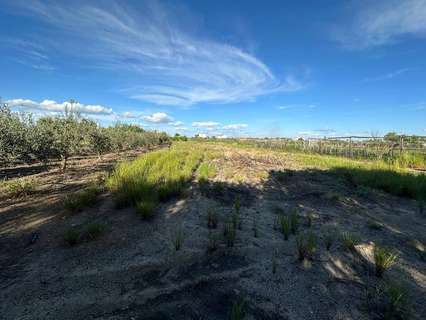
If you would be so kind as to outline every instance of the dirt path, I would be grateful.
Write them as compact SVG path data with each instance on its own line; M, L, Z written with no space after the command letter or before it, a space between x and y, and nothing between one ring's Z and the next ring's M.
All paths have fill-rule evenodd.
M368 249L373 242L396 248L400 253L399 263L385 274L386 279L402 281L408 290L411 313L416 320L426 313L426 260L421 248L426 242L426 218L419 216L413 201L370 190L367 194L359 195L352 186L323 171L305 169L291 159L253 152L224 148L219 150L222 155L213 161L217 169L217 175L202 187L194 182L186 196L163 204L152 221L141 221L132 209L116 210L109 194L103 194L94 206L74 215L64 214L58 200L64 191L41 193L15 203L1 204L1 250L0 313L4 319L228 319L232 306L241 302L247 319L373 319L381 310L371 309L367 292L381 281L375 277L372 265L368 260ZM298 208L300 216L300 233L311 232L319 239L312 263L302 265L296 258L296 237L292 235L287 242L275 227L277 207L283 209ZM63 235L66 228L89 222L101 222L108 225L108 232L99 239L70 247L63 242ZM217 251L206 253L210 236L222 237L224 220L232 214L236 198L241 200L241 228L237 232L234 247L227 247L223 239L217 242ZM335 230L351 232L360 236L361 243L356 252L347 252L337 240L327 252L322 238ZM218 228L210 230L206 227L209 208L215 210L221 217ZM92 166L76 168L75 189L84 172L96 175ZM177 230L183 230L184 238L181 250L175 251L173 241ZM31 245L31 238L36 232L37 240Z

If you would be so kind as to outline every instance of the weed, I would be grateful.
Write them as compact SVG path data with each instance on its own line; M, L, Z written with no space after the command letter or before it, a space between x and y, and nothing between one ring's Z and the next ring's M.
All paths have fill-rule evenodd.
M218 236L210 232L209 231L208 242L207 252L210 254L217 250L218 246L218 242L219 238Z
M209 210L208 208L208 213L207 217L208 223L207 221L208 228L213 229L217 228L218 223L219 219L219 217L215 209L210 208Z
M291 228L291 232L292 234L296 234L298 232L299 224L299 216L297 210L298 209L293 209L292 211L291 209L290 218Z
M228 247L233 247L236 235L236 231L235 226L232 220L229 220L225 222L224 229L224 236Z
M400 283L391 281L371 288L367 291L367 304L371 311L375 312L378 318L386 320L408 319L410 314L410 310L408 302L408 294L406 288Z
M86 232L89 238L93 240L101 236L106 232L107 228L108 227L104 224L100 223L91 223L86 226Z
M330 250L335 240L335 234L331 233L326 233L324 237L323 238L326 249L328 251Z
M258 236L258 222L257 215L256 213L253 219L253 229L254 237L257 238Z
M376 276L381 278L385 270L389 269L391 267L395 264L399 254L392 250L382 247L376 245L374 248L374 259L376 271Z
M153 217L157 204L157 202L150 200L143 200L139 202L138 202L136 206L137 213L145 220L147 220Z
M233 303L229 319L232 320L240 320L244 319L245 314L244 311L244 301L237 301Z
M64 234L64 239L66 243L72 246L76 245L80 240L81 236L81 232L78 228L74 227L71 227L66 230Z
M381 230L383 227L383 225L371 219L367 222L367 226L369 229L376 230Z
M32 179L18 178L20 179L15 179L10 181L6 181L2 183L2 187L3 191L7 197L16 198L27 196L35 192L36 186L36 182Z
M315 214L313 212L309 212L307 216L307 225L310 229L312 227L314 219L315 219Z
M355 192L357 196L365 198L368 197L371 192L369 188L364 186L358 186L355 191Z
M174 247L175 250L178 251L181 249L184 239L184 235L182 227L177 227L179 228L175 229L172 235L172 240Z
M285 215L280 215L279 218L280 231L281 231L284 237L284 240L288 240L291 232L291 227L292 225L290 217L284 216Z
M272 258L272 273L274 274L276 273L277 265L277 254L278 256L277 250L274 250Z
M311 233L300 235L296 238L296 244L298 256L299 261L308 260L313 260L313 256L315 252L316 248L316 245L317 241L315 235Z
M96 202L97 197L102 190L98 187L93 185L85 189L66 195L63 203L65 208L72 213L77 212L83 209L84 207L92 205Z
M355 250L355 246L359 244L360 240L359 237L348 232L342 232L341 235L341 240L345 249L350 250L348 251L353 251Z

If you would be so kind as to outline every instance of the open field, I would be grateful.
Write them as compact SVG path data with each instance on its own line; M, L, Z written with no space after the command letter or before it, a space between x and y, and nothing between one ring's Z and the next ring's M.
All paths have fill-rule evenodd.
M13 177L1 187L0 224L0 301L0 313L4 319L334 319L423 319L426 312L426 177L422 172L379 161L372 162L321 155L284 152L228 143L190 141L173 143L172 147L146 153L135 159L138 154L105 155L101 161L94 157L71 161L66 174L57 169L41 172L27 170L28 185ZM11 171L2 171L3 175L12 176ZM127 160L114 167L116 160Z

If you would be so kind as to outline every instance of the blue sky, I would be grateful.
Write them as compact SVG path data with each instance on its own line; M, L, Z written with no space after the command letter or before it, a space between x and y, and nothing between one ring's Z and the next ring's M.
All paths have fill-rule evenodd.
M224 1L59 1L2 0L0 6L0 96L16 110L32 111L38 115L59 113L71 98L79 102L73 107L106 126L117 121L139 124L147 128L192 135L197 133L232 136L324 136L357 134L368 135L394 131L409 134L426 134L426 0L330 1Z

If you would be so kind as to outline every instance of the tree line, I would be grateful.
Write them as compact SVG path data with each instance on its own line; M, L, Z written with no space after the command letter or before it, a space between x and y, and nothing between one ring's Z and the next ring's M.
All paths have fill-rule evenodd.
M102 127L92 120L83 117L78 113L68 110L60 115L42 117L36 120L31 113L20 113L14 112L4 103L0 103L0 166L8 166L19 163L47 162L54 159L60 160L62 170L66 170L68 157L79 155L97 154L100 158L103 153L124 151L146 147L150 147L170 142L169 136L165 132L147 131L139 126L119 123L109 127Z

